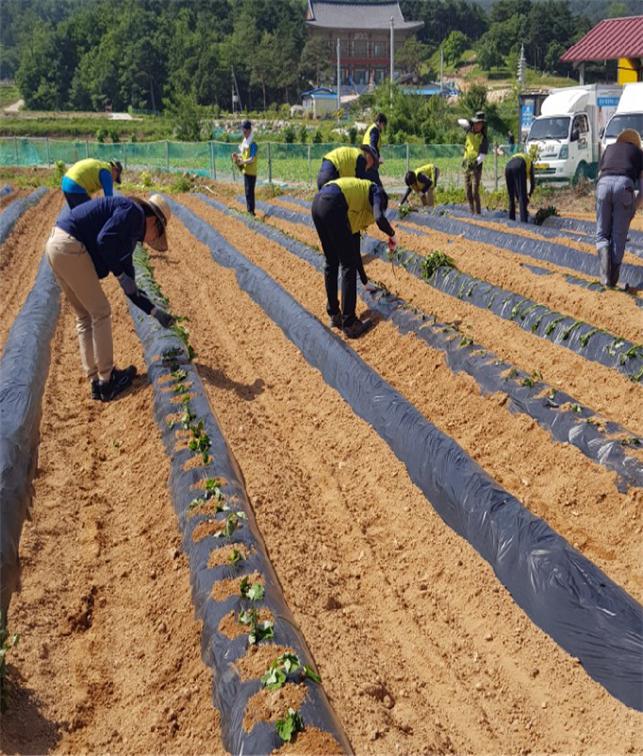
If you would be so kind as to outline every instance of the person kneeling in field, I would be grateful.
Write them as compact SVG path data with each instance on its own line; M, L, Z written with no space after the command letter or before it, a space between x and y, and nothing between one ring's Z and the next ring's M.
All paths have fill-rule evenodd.
M407 172L405 176L405 182L407 189L400 202L400 207L409 198L409 207L413 207L409 197L412 191L416 192L420 195L421 201L423 206L433 207L435 203L434 200L434 189L440 174L439 168L431 164L426 164L413 171Z
M596 187L596 242L600 271L600 281L603 286L617 287L621 265L624 254L628 231L632 219L637 210L643 206L643 152L641 148L641 137L635 129L625 129L617 136L617 141L606 148L600 160L598 181ZM638 193L635 199L634 184L638 180ZM629 288L626 282L620 288L625 291Z
M120 371L114 365L110 306L99 281L112 272L130 300L143 311L154 316L163 327L171 327L174 322L173 316L155 307L144 292L135 283L132 256L137 243L144 242L158 251L167 251L166 226L172 214L166 200L160 195L154 195L147 200L121 197L98 198L82 204L57 221L46 244L45 253L54 273L75 312L82 365L90 382L92 399L110 401L131 385L136 369L133 365Z
M360 148L348 147L339 147L324 155L317 179L317 185L320 190L327 182L341 178L356 178L370 180L381 186L378 169L380 162L379 152L368 144L362 144Z
M356 317L356 278L358 270L363 284L367 284L360 252L360 232L374 222L389 236L389 250L394 251L397 245L396 236L385 215L388 204L388 196L382 187L370 181L354 178L340 178L324 185L314 198L312 205L312 217L321 242L325 259L324 275L327 298L327 309L331 327L341 328L347 337L356 338L364 334L370 326ZM338 271L341 265L342 276L342 305L340 310L338 299Z
M105 161L94 159L85 159L76 163L67 171L62 181L62 189L68 204L71 209L91 199L91 194L97 191L102 187L105 197L113 197L113 182L121 184L123 167L118 160Z
M518 200L520 211L520 221L527 224L529 216L527 208L535 187L535 178L533 160L525 153L516 153L508 162L505 168L505 177L509 201L509 220L516 220L516 199ZM527 176L529 176L530 186L529 192L527 195Z

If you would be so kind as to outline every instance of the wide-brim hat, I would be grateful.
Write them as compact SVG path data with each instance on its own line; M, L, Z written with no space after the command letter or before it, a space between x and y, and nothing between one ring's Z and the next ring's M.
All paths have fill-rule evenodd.
M242 129L250 129L252 128L251 123L249 120L244 120L242 123Z
M642 143L640 134L634 129L628 128L621 131L617 137L616 141L622 143L624 142L632 144L639 149L641 149Z
M120 161L116 160L111 160L110 165L117 173L115 180L119 185L122 181L122 177L123 167Z
M485 123L486 121L485 115L483 111L477 111L475 115L472 120L472 123Z
M380 155L378 150L369 144L363 144L359 146L362 150L362 151L367 153L371 155L374 159L374 163L376 166L380 164L381 160Z
M146 243L157 251L163 252L168 250L166 231L167 224L171 217L171 210L165 197L159 194L155 194L145 201L154 213L163 228L163 233L152 241Z

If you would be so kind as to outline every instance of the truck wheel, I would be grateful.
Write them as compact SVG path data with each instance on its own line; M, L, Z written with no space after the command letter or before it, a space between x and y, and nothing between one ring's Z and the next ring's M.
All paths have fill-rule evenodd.
M588 171L586 163L582 162L578 166L573 179L573 185L578 185L579 183L587 181L588 177Z

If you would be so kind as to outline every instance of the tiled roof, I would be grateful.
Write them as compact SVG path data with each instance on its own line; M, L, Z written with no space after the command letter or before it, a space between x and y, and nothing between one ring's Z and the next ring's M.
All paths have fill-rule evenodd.
M589 32L563 55L560 60L564 62L576 62L600 60L609 60L621 58L643 58L643 16L633 16L624 18L608 19L602 21Z
M318 2L314 0L309 0L306 24L314 28L335 29L346 29L363 31L378 30L388 30L390 26L390 18L393 17L395 30L415 30L423 27L423 22L405 22L398 1L392 2L374 3L348 2L341 0Z

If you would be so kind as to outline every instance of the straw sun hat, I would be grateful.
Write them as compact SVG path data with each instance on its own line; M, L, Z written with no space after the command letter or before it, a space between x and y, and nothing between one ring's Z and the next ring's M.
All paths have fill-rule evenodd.
M641 138L639 133L634 129L629 128L622 131L618 136L616 142L626 142L634 145L639 149L641 149Z

